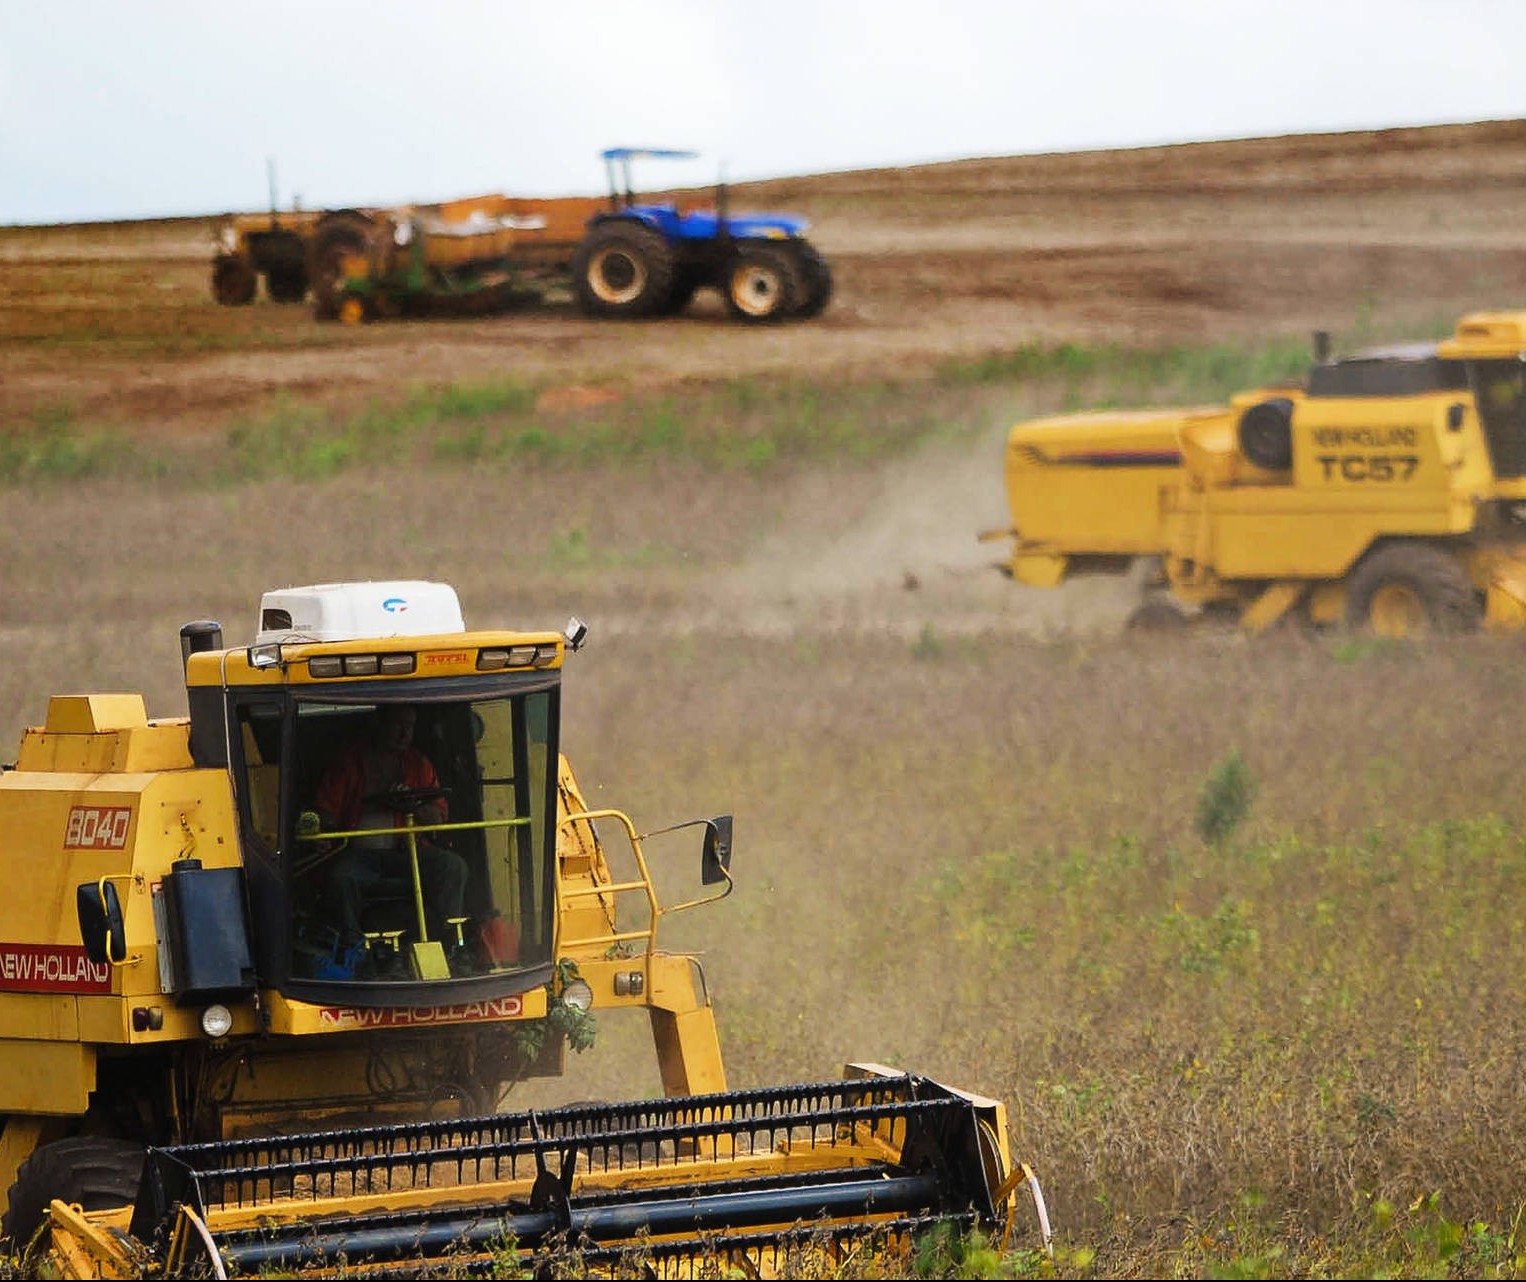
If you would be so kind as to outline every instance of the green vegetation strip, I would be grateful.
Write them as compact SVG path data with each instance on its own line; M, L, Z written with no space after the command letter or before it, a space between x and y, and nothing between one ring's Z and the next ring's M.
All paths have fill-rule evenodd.
M1235 390L1298 376L1308 363L1305 345L1289 342L1261 348L1222 346L1158 349L1033 345L971 361L947 361L923 381L826 384L750 377L656 396L633 396L578 410L538 410L541 389L511 380L416 389L394 404L371 403L349 414L290 398L267 412L235 422L216 443L183 442L172 452L123 432L86 424L69 405L54 406L0 432L0 485L69 480L104 474L225 482L265 478L320 479L353 469L402 463L426 467L505 465L574 469L678 458L718 469L754 469L830 457L864 462L894 454L926 439L982 429L998 409L1012 416L1063 409L1223 398Z

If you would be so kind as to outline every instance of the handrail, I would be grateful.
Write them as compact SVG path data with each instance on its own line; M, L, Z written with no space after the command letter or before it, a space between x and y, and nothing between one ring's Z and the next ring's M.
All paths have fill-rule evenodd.
M721 871L726 883L724 889L715 894L664 907L659 901L642 845L645 838L671 832L691 825L684 823L642 834L637 832L634 824L626 813L615 808L577 811L566 815L559 821L558 829L606 818L615 820L625 829L639 873L639 880L616 882L597 882L589 887L571 887L559 885L559 894L565 899L584 899L637 891L644 892L650 914L650 924L647 929L623 931L613 929L614 915L611 910L609 918L612 929L606 933L582 938L559 940L559 947L564 950L614 944L646 939L645 953L649 956L655 951L657 932L662 918L667 915L713 902L728 895L734 887L729 872L723 867ZM600 862L607 872L608 864L601 858Z

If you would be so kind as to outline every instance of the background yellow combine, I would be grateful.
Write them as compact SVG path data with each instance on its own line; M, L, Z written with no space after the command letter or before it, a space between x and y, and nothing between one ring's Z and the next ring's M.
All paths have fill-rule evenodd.
M983 535L1014 540L1006 568L1021 583L1053 587L1078 572L1123 572L1139 558L1158 559L1160 595L1134 615L1138 624L1177 624L1193 612L1224 607L1254 632L1288 617L1403 636L1430 630L1514 629L1526 624L1526 311L1465 315L1448 340L1371 350L1333 361L1321 350L1306 382L1239 393L1227 406L1071 415L1019 423L1007 439L1005 475L1013 528Z
M1030 1170L1011 1161L1003 1105L886 1068L854 1065L840 1082L728 1091L708 989L697 959L657 947L664 916L723 898L731 888L730 816L677 825L702 837L700 885L683 903L661 904L646 857L650 840L619 810L589 810L558 747L561 665L587 632L467 632L451 588L418 582L319 585L266 593L254 643L225 649L219 624L198 620L180 630L190 716L150 721L139 695L58 695L0 779L0 869L10 892L0 906L0 1181L11 1248L49 1254L48 1268L76 1276L428 1267L576 1254L585 1264L685 1269L718 1259L748 1270L787 1271L800 1251L835 1253L867 1238L896 1244L932 1223L1009 1229L1020 1190L1041 1198ZM595 1011L644 1010L651 1023L665 1100L510 1113L502 1109L516 1082L563 1071L566 1052L589 1044ZM360 819L333 817L331 779L403 708L413 776L358 800Z

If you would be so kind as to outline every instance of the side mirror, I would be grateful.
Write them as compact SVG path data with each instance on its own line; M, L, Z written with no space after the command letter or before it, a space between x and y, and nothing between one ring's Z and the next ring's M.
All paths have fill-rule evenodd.
M729 870L732 852L733 818L730 814L705 821L705 835L702 856L701 880L703 885L712 885L730 881Z
M117 889L111 881L81 883L77 888L77 913L81 936L89 960L96 964L123 963L127 957L124 919Z

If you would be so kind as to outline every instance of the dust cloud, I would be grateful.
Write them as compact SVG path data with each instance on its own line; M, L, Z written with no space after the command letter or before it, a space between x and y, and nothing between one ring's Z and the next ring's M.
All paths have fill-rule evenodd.
M811 632L888 632L908 638L1004 634L1046 639L1117 632L1138 601L1138 585L1121 577L1076 580L1055 590L1016 584L998 568L1008 552L1008 540L979 541L980 531L1005 529L1011 524L1002 483L1002 452L1008 423L994 424L973 441L935 442L868 474L823 474L800 482L779 525L744 562L708 585L709 613L728 630L771 637Z

